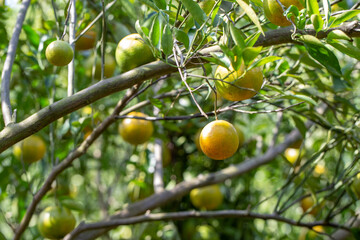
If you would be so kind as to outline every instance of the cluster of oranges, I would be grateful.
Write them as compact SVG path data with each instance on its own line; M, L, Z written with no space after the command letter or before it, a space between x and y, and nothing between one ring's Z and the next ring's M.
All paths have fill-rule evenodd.
M254 97L263 85L263 76L261 68L253 68L248 71L243 63L237 71L231 66L227 68L221 66L217 67L214 75L216 79L216 88L221 97L230 101L241 101ZM216 120L207 124L199 133L196 142L198 148L207 156L215 160L223 160L232 156L243 143L244 139L243 133L229 122L222 120ZM111 77L115 70L115 60L122 73L155 60L149 46L144 43L139 34L130 34L121 40L116 49L115 58L109 54L105 54L104 75L105 79ZM74 229L75 225L75 219L71 211L63 207L47 207L40 215L38 225L40 233L46 238L61 238ZM132 112L127 115L131 117L124 119L117 130L126 142L135 145L142 144L148 141L152 136L154 129L152 122L144 119L148 116L139 112ZM201 209L212 210L221 205L223 197L219 186L217 184L194 189L190 192L190 199L194 206ZM46 151L45 142L39 137L34 135L27 138L14 147L14 155L26 163L32 163L42 159ZM56 66L66 66L72 61L74 54L72 47L66 41L58 40L51 43L46 49L45 55L49 62ZM283 14L283 10L276 0L264 0L264 13L271 22L280 26L286 26L291 24ZM97 32L91 29L77 40L75 49L79 51L91 49L95 46ZM292 163L296 162L299 155L298 148L291 148L285 154L287 159ZM100 79L101 60L89 59L87 65L93 64L95 68L94 78ZM295 4L300 10L304 7L296 0L280 0L285 8ZM305 198L301 204L305 212L314 204L311 198ZM314 208L309 212L314 215L318 209ZM86 74L91 75L91 72Z

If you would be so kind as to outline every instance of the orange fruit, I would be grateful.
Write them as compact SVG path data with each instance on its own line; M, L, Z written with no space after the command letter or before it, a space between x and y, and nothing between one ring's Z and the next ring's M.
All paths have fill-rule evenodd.
M246 72L244 76L241 77L245 70L245 66L243 64L238 71L234 71L232 66L228 69L224 67L218 66L215 72L215 78L222 80L223 81L216 81L216 87L220 95L224 98L230 101L239 101L248 99L254 96L261 89L263 82L263 76L262 71L260 67L254 68Z
M60 239L70 232L75 228L76 220L74 216L71 211L66 208L62 207L49 207L42 211L39 217L37 225L40 233L43 237L51 239Z
M204 127L201 132L200 137L200 145L202 150L204 154L210 158L217 160L222 160L230 157L237 151L239 144L239 139L238 134L234 126L230 123L226 121L222 120L216 120L211 122Z
M295 164L297 160L298 159L300 154L300 150L295 148L287 148L284 153L285 158L292 164Z
M223 200L223 194L221 193L219 185L215 184L216 185L212 185L199 188L196 188L190 191L190 199L193 205L196 207L201 209L212 210L217 208L222 204Z
M113 76L115 70L116 64L114 57L109 54L105 54L104 69L104 78L109 78ZM100 56L96 56L95 71L95 76L94 74L95 79L100 79L101 77L101 58ZM89 60L85 63L86 65L86 75L90 77L92 76L92 70L94 62L94 57L92 57L88 59Z
M263 2L263 6L265 15L270 22L276 25L281 26L287 26L291 25L291 22L287 20L287 18L282 14L284 13L282 7L278 4L277 0L264 0ZM301 3L297 0L280 0L280 1L285 7L285 9L289 8L292 5L296 6L299 10L300 10L304 8Z
M64 66L69 64L72 60L74 55L73 50L70 45L70 44L64 41L58 40L51 42L46 49L45 54L48 61L52 64L56 66Z
M116 61L120 68L121 72L125 72L137 67L145 64L155 60L152 52L150 47L146 44L139 34L130 34L122 39L118 44L115 55Z
M135 119L127 118L122 121L123 122L119 125L118 130L123 139L127 142L131 144L136 145L144 143L150 139L153 133L153 123L150 121L139 119ZM140 112L132 112L128 114L128 116L147 117L147 115Z
M14 146L13 150L13 154L14 154L16 158L23 161L28 164L41 160L45 154L46 150L46 146L44 141L43 141L41 137L34 135L32 135L22 141Z
M75 46L75 50L87 50L91 49L95 46L97 34L95 31L91 30L89 30L76 41Z
M200 225L202 226L197 226L194 234L191 240L220 240L220 239L219 235L214 228L209 225Z
M315 203L312 197L310 196L308 197L307 197L303 199L302 199L300 204L303 210L303 212L305 212L307 211L314 206ZM321 204L318 206L313 208L309 213L315 216L318 212L320 209L322 204Z

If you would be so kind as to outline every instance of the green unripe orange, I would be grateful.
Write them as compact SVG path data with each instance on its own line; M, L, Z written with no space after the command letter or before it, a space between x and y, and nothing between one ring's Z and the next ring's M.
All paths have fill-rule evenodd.
M74 55L73 49L71 48L70 44L64 41L58 40L56 40L49 44L47 48L46 49L45 54L48 61L52 64L56 66L65 66L69 64L72 60Z

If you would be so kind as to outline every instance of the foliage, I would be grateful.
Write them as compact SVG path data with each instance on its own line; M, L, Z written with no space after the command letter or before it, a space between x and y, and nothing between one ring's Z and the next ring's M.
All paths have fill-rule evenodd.
M261 214L276 214L285 218L310 223L316 221L334 222L343 226L354 215L359 205L357 193L351 185L359 171L360 119L359 82L360 76L359 55L360 39L351 36L341 27L352 21L359 21L359 10L353 9L351 1L339 3L341 10L333 11L329 1L303 0L304 10L291 5L284 13L287 19L293 19L293 25L280 30L265 18L262 2L257 0L214 1L210 10L196 0L118 0L105 14L105 25L101 17L92 30L97 32L95 45L92 49L74 52L75 74L75 92L87 91L90 100L99 77L90 75L88 62L93 56L114 55L119 41L131 33L138 33L150 49L156 59L174 67L173 73L147 80L137 86L138 90L109 126L87 150L57 177L50 190L40 201L22 239L39 239L40 234L35 223L41 211L50 206L64 206L71 209L78 222L99 222L133 203L152 194L157 158L157 139L170 149L171 163L162 170L165 189L170 190L183 181L194 179L261 156L278 144L287 144L284 137L297 128L304 139L300 147L301 156L292 165L282 153L277 153L275 159L237 177L228 177L219 184L224 200L217 210L246 210ZM34 197L54 169L86 139L92 131L111 115L119 100L127 97L125 90L95 101L89 100L90 112L86 113L74 105L73 112L54 121L37 133L46 143L46 152L41 161L29 164L19 161L13 153L13 147L1 152L0 160L0 239L11 239L14 234L13 230L21 221ZM46 46L61 36L68 21L68 1L61 0L53 2L32 0L19 39L10 82L11 106L15 109L18 123L57 101L67 98L67 67L54 67L45 59ZM116 227L101 239L191 239L200 226L207 226L218 234L220 239L297 239L305 228L279 221L242 217L238 218L206 218L147 222ZM245 141L232 157L219 161L212 160L198 150L194 138L200 129L215 119L213 110L218 110L216 118L230 122L242 130ZM228 101L215 93L217 79L214 72L218 66L244 74L261 68L265 83L253 98L238 102ZM119 126L128 113L135 111L143 112L144 116L154 117L152 137L145 144L129 145L118 133ZM6 55L20 4L10 6L0 5L0 70L3 71ZM76 1L77 29L79 34L102 10L101 1ZM153 212L176 212L194 209L188 193L156 208ZM258 43L273 31L288 32L287 41L262 46ZM301 199L310 196L317 211L301 210ZM138 75L145 76L149 66L132 70ZM324 226L324 234L331 234L338 229L333 226ZM314 27L314 33L302 31L310 26ZM118 66L112 76L118 76L121 72ZM326 38L320 31L331 31ZM199 54L210 47L210 54ZM354 227L354 237L359 232ZM335 26L341 28L331 32ZM193 239L199 239L200 232ZM64 40L69 41L66 33Z

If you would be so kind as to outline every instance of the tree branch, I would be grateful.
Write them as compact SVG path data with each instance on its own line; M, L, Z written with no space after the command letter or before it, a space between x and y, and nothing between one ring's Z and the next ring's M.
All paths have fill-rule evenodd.
M68 86L67 95L70 96L74 94L74 90L75 88L74 84L75 72L75 61L74 63L75 55L75 43L72 41L75 39L76 31L76 0L71 0L70 3L70 13L69 11L70 16L69 27L69 40L72 50L73 48L74 55L73 59L71 61L68 66Z
M44 183L34 196L31 203L27 209L26 213L21 222L15 233L14 240L19 240L22 234L27 227L35 211L36 207L41 200L45 195L51 188L51 185L58 175L71 165L73 161L85 153L90 146L106 129L110 125L115 122L115 118L119 113L126 105L128 101L137 91L137 86L128 91L126 95L119 101L112 114L108 117L98 126L94 130L80 145L80 146L68 155L64 160L54 167Z
M296 130L294 130L286 137L283 143L268 149L266 153L260 156L249 159L239 164L230 166L219 171L205 175L201 175L191 180L182 182L178 184L171 190L165 190L159 193L154 194L147 198L138 202L129 205L109 219L113 220L132 217L161 206L173 200L178 199L189 193L192 189L212 184L219 183L231 178L237 177L271 161L278 155L285 151L286 148L301 138L301 134ZM112 229L114 227L110 227L105 229L86 231L77 236L73 235L77 231L76 229L63 239L67 240L74 239L83 240L94 239ZM88 224L83 224L78 227L83 227Z
M122 225L128 225L140 223L145 222L175 220L182 220L190 218L246 218L253 219L274 220L286 223L295 226L311 228L319 225L332 227L337 228L346 229L348 228L336 223L322 221L306 222L299 222L295 220L287 218L274 214L267 214L257 213L251 212L247 210L220 210L218 211L209 211L207 212L191 211L161 213L146 214L139 216L131 217L123 219L109 220L96 223L92 223L80 225L72 234L75 236L85 231L107 228L113 228Z
M0 132L0 153L19 141L37 132L52 122L76 110L111 94L131 87L148 79L171 73L176 72L177 68L160 61L156 61L142 66L122 74L97 83L73 95L48 106L19 123L8 126ZM255 46L267 46L293 42L291 38L291 29L287 28L282 28L267 32L265 36L260 36ZM339 28L351 37L360 37L360 27L358 21L346 23L339 27L331 29L325 32L319 32L317 36L320 38L326 37L329 32ZM215 51L220 51L218 45L201 50L198 55L205 55ZM303 33L315 35L315 30L300 31ZM199 66L195 63L191 63L185 66L188 68Z
M27 11L30 4L31 0L24 0L22 3L15 26L10 42L8 46L8 50L3 69L1 77L2 82L1 85L1 104L2 110L5 126L7 126L15 120L12 116L12 112L10 100L10 83L12 67L15 59L16 51L19 38Z

